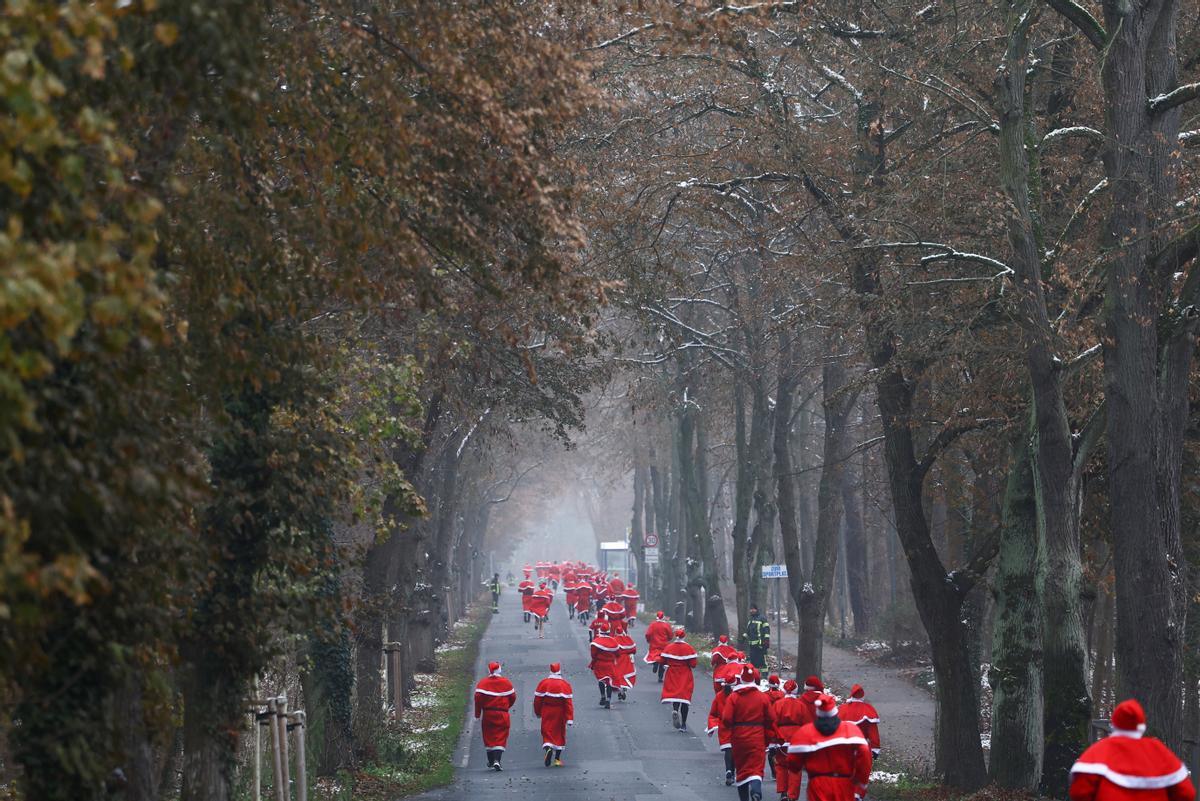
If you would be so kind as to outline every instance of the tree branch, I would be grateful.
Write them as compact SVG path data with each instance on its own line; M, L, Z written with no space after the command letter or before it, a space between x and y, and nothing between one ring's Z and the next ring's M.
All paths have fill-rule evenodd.
M1157 116L1165 113L1192 100L1200 98L1200 82L1180 86L1168 93L1151 98L1148 102L1149 113L1153 116Z
M1054 10L1074 25L1088 40L1097 50L1103 50L1107 45L1109 37L1102 25L1093 15L1073 0L1046 0L1047 4Z

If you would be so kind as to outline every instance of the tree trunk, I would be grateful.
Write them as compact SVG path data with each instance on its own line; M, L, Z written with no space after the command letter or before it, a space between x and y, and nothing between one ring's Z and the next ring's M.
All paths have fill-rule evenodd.
M645 553L645 537L647 529L644 521L648 510L645 465L635 449L634 459L633 492L633 503L630 530L630 548L635 558L636 570L636 582L645 589L646 562Z
M1107 0L1103 4L1107 40L1101 76L1107 117L1103 158L1112 198L1103 246L1108 255L1103 344L1110 502L1116 583L1116 650L1118 696L1137 696L1146 708L1149 728L1176 750L1182 749L1183 720L1179 689L1183 678L1183 649L1187 606L1186 571L1180 533L1180 455L1195 321L1183 322L1164 342L1159 339L1158 318L1164 310L1164 286L1176 264L1156 266L1152 255L1163 244L1164 224L1176 198L1180 156L1178 142L1180 109L1153 112L1147 99L1177 88L1177 33L1179 5L1175 0L1148 0L1136 3Z
M824 621L837 574L843 515L843 477L849 452L847 422L858 392L850 388L848 372L844 364L836 358L828 358L822 370L822 392L825 424L822 463L818 490L816 536L814 546L813 570L795 598L799 614L799 638L796 670L799 675L820 674L822 663ZM829 353L840 353L840 338L836 337L829 343Z
M720 585L719 568L714 549L712 526L709 516L708 485L708 447L707 430L702 417L696 416L696 468L699 505L704 514L702 533L697 539L697 555L701 559L703 568L703 587L705 594L705 603L703 625L705 630L714 635L729 634L729 626Z
M181 691L184 705L182 778L181 801L227 801L231 799L235 767L233 743L230 734L241 729L240 713L245 701L239 683L233 682L214 664L215 658L197 657L181 669Z
M989 679L993 692L990 777L1002 787L1033 792L1038 788L1042 773L1043 747L1043 706L1042 642L1043 630L1041 591L1044 585L1045 558L1039 528L1031 448L1027 435L1014 451L1005 492L1000 550L994 582L995 616L993 631L992 664Z
M853 630L856 637L865 637L869 629L869 604L868 591L869 587L868 548L865 532L861 487L865 477L862 473L856 476L848 464L843 470L841 486L841 500L844 513L846 560L845 570L849 602L853 618Z
M749 618L749 567L747 561L749 533L749 524L755 478L754 464L751 449L758 440L757 419L751 420L752 430L749 443L747 439L746 420L745 388L741 381L736 381L734 387L735 445L736 471L733 527L731 532L732 546L732 580L735 587L737 619L741 628Z

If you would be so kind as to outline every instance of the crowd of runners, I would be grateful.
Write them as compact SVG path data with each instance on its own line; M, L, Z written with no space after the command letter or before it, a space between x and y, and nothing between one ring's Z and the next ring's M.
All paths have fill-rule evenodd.
M695 673L707 655L712 691L704 732L718 740L726 785L735 787L740 801L760 801L772 781L779 801L798 801L803 787L810 801L861 801L866 795L873 764L881 749L880 718L862 686L855 683L841 700L815 674L802 682L770 674L764 677L755 662L721 635L708 654L698 654L682 626L672 624L660 610L645 627L643 663L650 666L662 705L670 705L672 727L685 735L696 688ZM523 616L543 639L551 607L560 588L564 593L569 617L588 629L590 659L588 666L597 681L600 706L609 710L637 685L637 643L630 633L637 619L638 591L617 577L583 562L541 563L525 569L519 586ZM1145 791L1155 791L1155 801L1194 801L1195 793L1186 768L1159 740L1144 738L1145 716L1135 700L1120 703L1113 714L1113 734L1089 748L1072 769L1071 801L1150 801ZM540 720L544 765L562 768L568 728L574 724L574 693L556 661L534 691L533 712ZM493 661L475 691L475 717L479 718L490 770L500 771L509 731L509 710L516 702L515 688ZM498 583L493 578L493 611L497 610Z

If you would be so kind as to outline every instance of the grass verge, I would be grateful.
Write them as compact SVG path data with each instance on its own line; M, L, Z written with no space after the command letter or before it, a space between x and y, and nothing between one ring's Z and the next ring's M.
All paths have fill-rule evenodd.
M331 784L321 796L330 801L392 801L450 783L454 776L453 754L463 728L467 703L475 682L474 669L481 640L491 618L489 605L480 603L473 606L466 617L455 625L447 642L437 648L437 672L417 675L417 690L412 694L412 709L405 709L402 719L389 722L380 737L377 760Z

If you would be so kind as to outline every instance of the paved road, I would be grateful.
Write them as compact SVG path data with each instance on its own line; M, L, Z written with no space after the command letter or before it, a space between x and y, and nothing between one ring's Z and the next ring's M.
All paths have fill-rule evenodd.
M476 723L471 717L455 755L456 777L452 785L417 797L425 801L498 801L502 799L526 799L530 801L718 801L736 800L736 790L723 786L724 766L715 740L705 736L703 730L711 695L711 683L699 669L689 734L680 734L671 727L669 706L660 705L658 681L640 661L645 649L640 624L632 633L639 646L639 682L623 704L614 699L611 711L599 707L597 687L587 667L587 632L577 622L568 620L561 591L555 599L545 640L539 640L531 626L522 623L519 596L510 591L502 596L501 613L494 617L482 643L476 676L484 676L486 661L499 660L518 691L503 773L489 772ZM575 725L569 730L563 768L544 768L538 721L532 714L533 690L554 660L562 663L564 677L574 685Z

